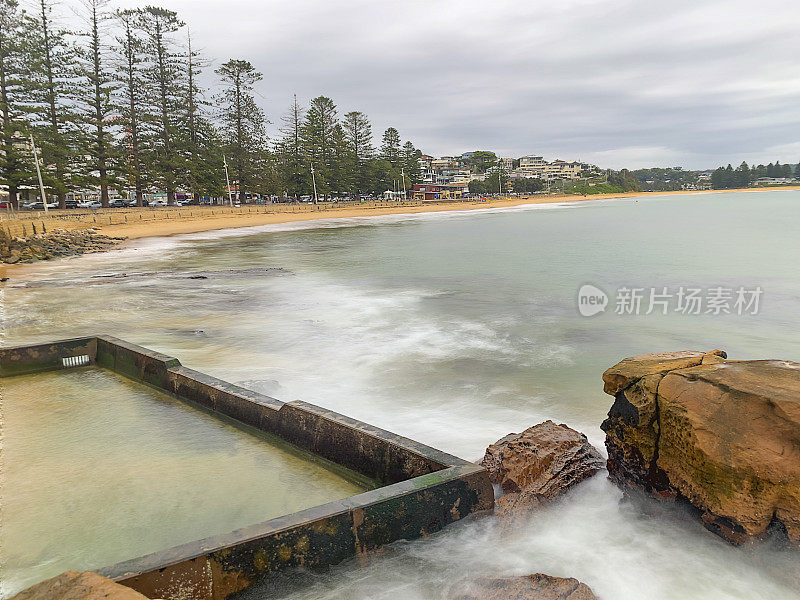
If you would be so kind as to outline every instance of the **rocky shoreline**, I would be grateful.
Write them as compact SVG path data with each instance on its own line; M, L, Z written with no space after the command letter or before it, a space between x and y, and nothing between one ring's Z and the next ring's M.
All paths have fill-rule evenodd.
M602 428L606 433L609 477L624 490L641 492L656 498L684 503L696 510L706 528L738 546L773 538L786 546L800 547L800 363L775 360L731 361L722 350L708 352L681 352L641 355L628 358L604 372L605 392L616 398Z
M125 238L107 236L99 234L92 229L70 230L57 229L46 233L42 233L25 238L17 237L0 236L0 262L7 264L29 263L37 261L109 250L120 244Z
M633 356L622 361L603 373L604 391L615 399L602 428L606 433L607 462L584 435L563 424L546 421L518 433L509 434L488 447L480 464L486 468L490 479L502 492L495 502L495 516L506 524L562 497L570 489L607 467L609 478L627 494L648 495L661 501L679 501L691 506L707 528L736 546L777 537L788 547L800 547L800 363L773 360L731 361L721 349L708 352L690 351ZM444 595L449 600L597 600L590 587L576 579L537 573L523 576L471 577L457 584ZM92 600L97 597L116 600L135 600L135 592L93 574L69 572L24 591L12 600ZM67 588L79 586L79 594Z

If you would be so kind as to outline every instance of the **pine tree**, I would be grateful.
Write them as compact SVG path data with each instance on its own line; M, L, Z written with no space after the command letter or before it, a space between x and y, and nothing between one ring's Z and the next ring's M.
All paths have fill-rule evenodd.
M744 188L750 186L751 176L751 172L749 166L745 161L736 169L737 173L736 182L738 187Z
M405 183L408 188L421 181L421 170L419 160L421 152L415 148L411 141L407 141L403 146L402 155L402 160L403 170L406 181Z
M776 177L776 172L775 165L771 162L767 165L766 172L766 176L771 178Z
M281 119L283 124L280 130L282 137L279 143L278 151L282 172L282 179L286 186L287 193L291 196L297 197L309 188L308 167L305 163L302 142L302 131L304 116L304 111L300 105L295 94L292 103L287 113Z
M399 133L397 129L391 127L384 131L381 148L381 158L388 161L392 166L394 168L400 168L400 144L401 142Z
M238 183L238 197L240 201L245 199L246 190L252 190L264 166L266 135L265 128L266 120L263 112L255 101L253 89L254 85L262 79L262 75L249 61L232 59L219 67L215 72L219 75L223 85L223 91L218 96L219 116L226 148L231 160L234 176Z
M22 41L24 37L24 17L16 0L0 0L0 140L2 147L0 154L0 183L8 187L9 200L15 208L19 207L19 187L29 179L30 173L24 153L27 147L25 132L27 125L24 119L25 82L26 78Z
M319 96L311 101L307 111L301 132L303 145L307 160L314 169L318 191L327 196L331 190L331 181L334 156L334 136L338 121L336 105L329 97Z
M184 113L185 101L185 87L182 83L185 72L180 55L176 51L172 35L185 25L172 10L148 5L140 13L139 26L146 39L144 46L146 60L143 78L148 88L148 112L151 117L147 124L153 139L152 158L152 170L154 179L166 189L168 204L175 205L178 179L184 173L185 165L180 150L182 143L180 136L186 132L178 117Z
M42 171L44 182L57 195L60 207L65 208L66 193L72 187L68 172L71 156L70 149L75 145L71 135L74 131L75 117L70 112L74 103L70 94L75 53L74 48L67 38L67 31L59 27L54 19L52 2L48 0L39 0L36 15L30 21L30 34L27 39L28 83L28 101L32 107L32 119L37 144L41 149L41 154L45 167Z
M103 43L104 27L108 14L106 10L107 0L84 0L84 5L87 30L83 33L88 42L78 51L78 67L80 80L77 88L80 92L78 98L81 114L81 122L87 127L83 132L83 144L88 160L84 173L86 183L99 186L101 204L106 208L109 204L109 187L114 181L114 164L113 139L109 121L114 109L111 98L116 82L108 70L106 48Z
M185 137L187 167L186 172L187 184L196 199L203 191L220 190L224 187L224 178L220 167L223 161L219 148L221 140L218 133L206 115L207 102L197 80L208 63L192 47L191 33L187 31L187 48L185 64L186 70L186 133Z
M115 14L122 33L117 39L119 54L116 58L117 70L117 77L121 83L118 96L118 110L121 116L121 123L125 130L122 142L122 152L126 156L125 167L129 185L133 186L137 206L142 206L146 176L144 160L142 126L146 101L142 71L143 47L137 32L140 15L140 11L135 9L118 10Z
M340 193L349 192L353 190L355 186L356 160L341 123L337 123L333 131L333 156L331 166L331 185L332 189Z
M368 190L368 171L365 164L374 154L371 124L366 114L358 111L352 111L345 114L343 122L343 130L353 158L353 171L351 178L357 197L364 191Z

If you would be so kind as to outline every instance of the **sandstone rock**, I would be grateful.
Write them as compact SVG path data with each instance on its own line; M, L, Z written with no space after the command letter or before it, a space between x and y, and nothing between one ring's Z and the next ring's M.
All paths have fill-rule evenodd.
M145 596L129 588L116 583L111 580L92 572L67 571L57 576L41 582L22 591L10 600L148 600Z
M776 531L792 546L800 546L800 364L782 361L727 361L723 353L682 353L678 355L645 355L624 360L604 374L605 387L615 395L615 402L602 426L607 435L609 477L623 487L639 489L657 497L681 499L699 510L705 526L737 545L763 538Z
M501 516L534 508L557 497L576 484L593 475L604 467L602 456L589 443L586 436L562 424L558 425L549 420L518 433L509 435L488 447L481 464L488 469L491 482L501 485L504 494L496 504L496 513Z
M709 352L693 351L684 351L665 353L657 353L645 354L627 358L603 373L604 390L607 394L615 395L621 390L627 388L630 384L646 375L662 375L670 371L702 364L704 357L715 356L725 359L727 356L723 350L714 350Z
M462 586L447 596L448 600L597 600L590 588L576 579L572 578L558 578L539 573L533 575L517 577L495 578L481 578Z

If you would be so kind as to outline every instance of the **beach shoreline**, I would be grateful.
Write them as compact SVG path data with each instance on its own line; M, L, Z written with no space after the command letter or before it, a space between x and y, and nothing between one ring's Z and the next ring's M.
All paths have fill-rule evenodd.
M529 196L486 201L472 200L426 203L419 205L410 205L371 207L352 206L332 207L322 211L301 213L285 212L232 215L176 221L161 221L153 223L129 223L99 227L98 233L113 237L124 237L130 240L153 237L162 237L227 229L337 218L345 218L476 210L517 207L526 205L551 204L569 202L587 202L596 200L674 195L688 195L710 193L773 191L778 188L747 188L731 190L677 191L661 192L630 192L581 196L564 194L556 195ZM798 190L800 186L787 186L778 189L785 190Z
M470 200L391 206L360 205L326 206L324 210L293 212L289 210L295 205L267 205L275 211L248 213L227 213L221 208L222 214L203 212L196 213L198 208L171 209L181 211L180 218L138 221L133 219L118 223L98 224L91 227L99 235L125 239L117 248L145 238L169 237L178 235L270 225L333 219L364 218L379 216L478 210L548 204L588 202L599 200L626 198L647 198L657 196L742 192L786 190L799 190L800 186L786 186L779 188L751 188L728 190L705 190L650 192L634 192L591 195L587 196L565 195L529 196L487 200ZM34 263L14 264L0 263L0 276L7 277L12 272L17 272ZM153 210L145 208L132 210L147 211Z

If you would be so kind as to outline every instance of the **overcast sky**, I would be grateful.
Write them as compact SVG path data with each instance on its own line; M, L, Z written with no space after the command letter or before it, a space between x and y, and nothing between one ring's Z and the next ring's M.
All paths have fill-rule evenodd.
M333 98L342 114L355 108L370 115L376 137L390 125L428 154L447 155L488 148L504 156L543 155L547 158L579 159L614 168L679 165L698 169L738 162L800 162L800 4L795 0L602 0L388 0L164 0L160 4L176 10L190 27L197 46L217 64L229 58L247 58L265 75L258 94L269 119L276 125L295 92L303 103L320 94ZM116 7L145 3L116 0Z

